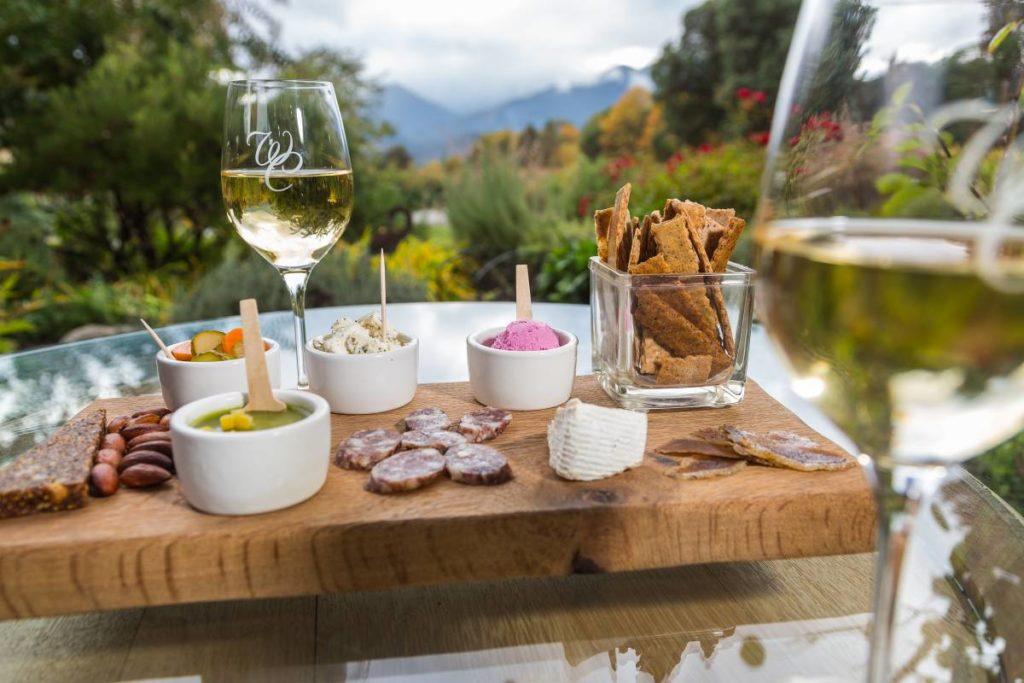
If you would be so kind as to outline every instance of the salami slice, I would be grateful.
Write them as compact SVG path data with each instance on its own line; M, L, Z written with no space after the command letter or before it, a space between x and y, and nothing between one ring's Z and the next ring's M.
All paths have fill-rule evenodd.
M430 447L402 452L374 465L365 488L370 492L385 494L404 492L424 487L440 478L445 469L445 460L439 451Z
M468 443L450 448L445 456L446 468L452 480L460 483L472 485L494 485L504 483L512 478L512 471L505 456L494 448L480 444Z
M381 461L393 455L397 449L401 440L401 433L391 429L369 429L355 432L345 441L340 445L335 455L335 464L342 468L351 469L368 470Z
M505 431L511 423L512 415L507 411L491 407L467 414L462 417L456 429L466 437L469 442L477 443L493 439Z
M452 446L467 443L466 439L462 434L451 431L431 431L409 430L402 435L400 450L412 450L422 448L433 448L444 454Z
M407 430L416 430L427 432L445 430L449 429L452 423L450 418L442 409L435 407L426 407L411 412L405 419L405 426Z

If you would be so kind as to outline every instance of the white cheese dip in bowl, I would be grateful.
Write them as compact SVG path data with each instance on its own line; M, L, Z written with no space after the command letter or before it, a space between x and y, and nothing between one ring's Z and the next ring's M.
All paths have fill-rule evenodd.
M335 323L330 333L310 340L304 349L310 390L327 400L332 413L355 414L370 414L396 409L409 403L415 395L418 375L418 339L390 329L387 340L382 338L379 318L375 312L355 321L343 318Z

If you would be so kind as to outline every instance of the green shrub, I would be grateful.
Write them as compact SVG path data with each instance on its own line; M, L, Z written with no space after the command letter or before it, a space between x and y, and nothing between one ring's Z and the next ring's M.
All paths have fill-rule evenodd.
M468 165L446 189L446 197L448 218L456 239L467 247L470 253L478 256L483 260L514 250L525 243L529 243L538 230L536 211L530 209L522 179L514 162L498 155L485 154L477 164Z
M988 487L1020 513L1024 515L1024 432L1015 438L966 463L965 468L977 477Z
M221 263L201 277L175 308L174 318L181 321L203 319L237 314L239 298L257 298L261 311L290 310L290 299L281 277L273 267L253 252L240 255L229 254ZM354 244L339 243L314 270L310 278L306 296L306 307L366 304L379 301L379 282L375 262L367 252L365 240ZM388 300L392 302L422 301L427 299L427 285L406 272L391 272L388 278Z
M535 279L535 296L540 300L561 303L587 303L589 299L589 277L588 262L590 257L597 254L596 242L592 239L572 239L548 252Z

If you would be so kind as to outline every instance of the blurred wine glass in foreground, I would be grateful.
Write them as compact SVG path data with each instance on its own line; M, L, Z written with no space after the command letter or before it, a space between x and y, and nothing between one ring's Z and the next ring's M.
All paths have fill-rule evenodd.
M350 219L354 200L353 177L344 127L333 85L327 81L247 80L228 84L221 168L221 186L228 217L240 236L281 273L291 296L294 316L298 388L309 386L303 362L306 339L304 303L306 283L311 271L342 235Z
M788 360L794 391L815 403L875 464L879 515L879 555L869 681L886 681L894 668L892 644L900 571L917 503L937 486L947 466L979 454L1024 429L1024 231L1016 224L1024 203L1024 138L1020 138L1022 82L1022 3L992 0L931 2L839 0L805 0L779 93L757 220L758 265L762 278L760 308L774 342Z

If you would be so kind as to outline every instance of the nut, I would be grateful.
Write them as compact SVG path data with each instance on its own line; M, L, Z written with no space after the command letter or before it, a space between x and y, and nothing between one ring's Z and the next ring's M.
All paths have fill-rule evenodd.
M147 433L156 432L166 433L164 429L157 424L142 424L135 426L129 426L122 430L121 434L126 441L126 442L130 443L137 437Z
M128 449L129 454L142 450L149 451L154 451L162 454L173 460L173 449L171 441L167 440L151 440L136 444Z
M108 464L116 468L122 460L123 452L113 449L105 448L98 451L96 457L96 462L101 463Z
M170 429L170 422L172 414L169 413L161 417L159 424L165 428Z
M175 472L173 462L168 456L158 452L146 450L137 450L124 457L118 466L118 470L122 472L129 468L139 464L148 464L158 466L171 473Z
M158 424L161 418L162 417L151 413L147 413L132 418L127 422L127 427L132 427L145 424Z
M140 435L128 441L127 446L129 452L141 444L152 442L170 442L171 438L170 433L166 431L152 430Z
M90 482L92 486L92 495L99 497L104 497L109 496L115 493L119 486L118 475L114 467L106 463L99 463L93 466L90 476Z
M111 449L123 453L126 448L126 441L120 434L114 433L108 433L103 438L101 444L101 449Z
M140 463L127 468L122 471L120 475L120 483L131 488L143 488L157 485L169 479L172 475L167 470L155 465L144 463Z
M131 416L133 418L137 418L146 415L155 415L159 418L172 412L172 411L165 407L154 407L145 409L134 412Z
M107 433L119 433L127 424L128 420L128 416L119 416L109 421L107 425Z

